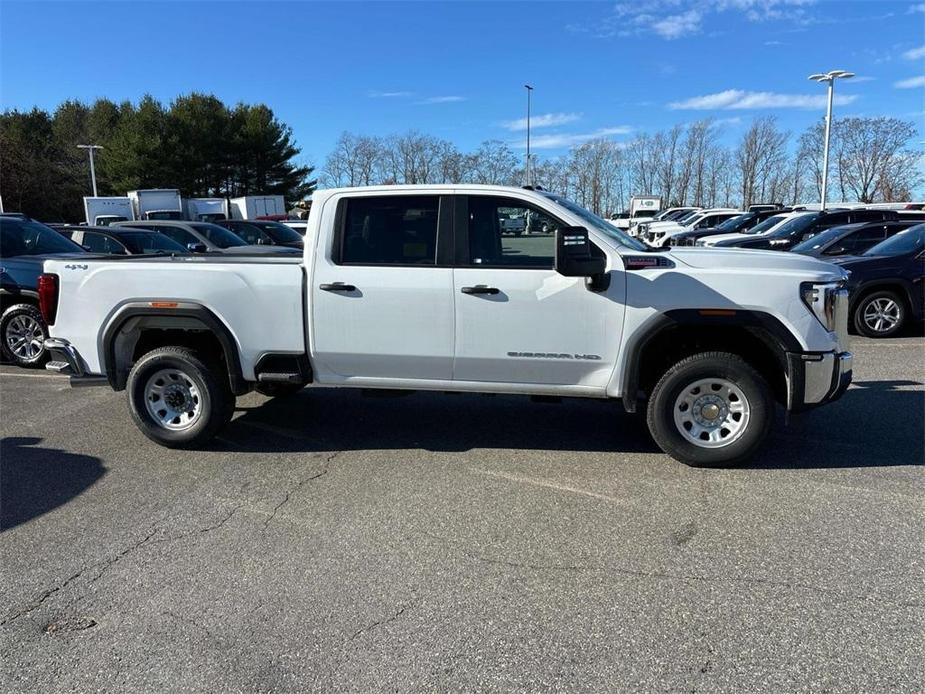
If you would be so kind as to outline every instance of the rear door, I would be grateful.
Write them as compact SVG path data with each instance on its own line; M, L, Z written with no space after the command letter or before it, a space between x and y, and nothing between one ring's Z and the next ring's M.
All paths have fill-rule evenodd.
M445 255L453 250L449 240L452 213L450 196L395 193L378 196L344 196L325 205L321 227L335 229L327 248L317 248L311 279L312 328L309 333L320 382L341 382L360 379L451 380L454 350L453 270Z
M456 306L456 353L452 377L458 381L493 382L546 385L605 386L613 369L623 320L622 278L615 278L607 292L590 292L584 278L563 277L554 270L555 230L564 223L532 204L516 198L488 195L457 196L455 222L456 264L453 289ZM534 221L522 236L502 235L502 218L513 211Z

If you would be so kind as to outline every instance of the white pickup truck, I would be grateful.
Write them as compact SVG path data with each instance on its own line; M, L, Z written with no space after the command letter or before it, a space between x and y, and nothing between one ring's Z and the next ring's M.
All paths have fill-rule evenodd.
M654 251L574 203L545 191L502 186L397 186L316 191L302 259L181 256L46 260L39 288L40 304L50 327L51 370L70 375L73 385L104 384L126 392L132 417L145 436L168 447L201 445L231 420L235 397L254 389L271 396L287 395L305 386L450 391L619 399L630 413L646 407L649 430L663 451L691 465L729 465L748 460L772 428L776 403L793 412L838 399L851 381L852 356L846 349L847 311L846 274L838 267L805 256L757 251L681 248ZM502 234L499 209L537 216L552 233L517 237Z

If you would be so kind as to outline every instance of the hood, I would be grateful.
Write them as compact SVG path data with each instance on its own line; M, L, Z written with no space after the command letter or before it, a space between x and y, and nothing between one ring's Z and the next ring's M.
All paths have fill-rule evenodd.
M726 240L736 241L746 239L752 239L759 238L761 235L754 234L732 233L726 233L724 234L714 234L707 236L705 243L711 245L721 241L728 241Z
M667 256L690 267L702 269L716 269L769 270L808 276L825 276L823 280L835 280L844 278L845 274L838 266L809 256L773 251L738 249L720 249L681 247L673 247Z

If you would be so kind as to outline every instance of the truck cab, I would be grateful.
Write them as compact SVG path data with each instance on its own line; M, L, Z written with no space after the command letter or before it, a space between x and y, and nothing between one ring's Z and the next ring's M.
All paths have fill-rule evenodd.
M424 390L616 399L629 411L646 410L650 433L666 453L695 466L737 464L754 454L772 427L775 402L791 412L817 406L839 397L851 380L851 357L846 348L845 273L832 265L802 256L695 249L653 250L571 201L549 192L494 186L389 186L316 192L302 259L207 257L90 260L75 269L50 260L44 268L56 293L46 302L53 313L50 368L83 380L128 390L133 420L150 439L167 446L199 446L228 422L235 396L254 389L278 397L308 386L398 390ZM513 216L531 219L531 234L507 235L502 220Z

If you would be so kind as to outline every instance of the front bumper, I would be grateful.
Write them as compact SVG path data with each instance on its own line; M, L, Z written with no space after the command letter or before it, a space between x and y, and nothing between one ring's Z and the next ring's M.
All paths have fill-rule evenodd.
M804 411L839 399L848 388L852 380L853 355L849 352L829 353L788 353L788 395L787 410L793 412Z
M108 379L103 375L89 373L86 364L78 352L68 340L50 337L43 342L50 355L50 361L46 363L45 369L59 374L69 376L69 383L73 387L103 385L109 385Z

